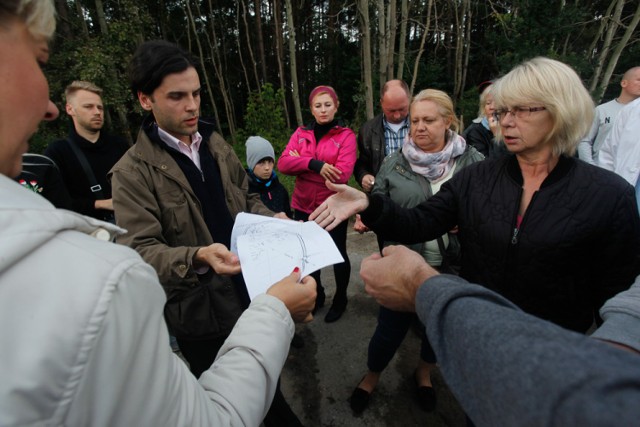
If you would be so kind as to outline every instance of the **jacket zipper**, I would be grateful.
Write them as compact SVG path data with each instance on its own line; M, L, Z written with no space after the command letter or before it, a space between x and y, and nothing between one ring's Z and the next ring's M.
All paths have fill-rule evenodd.
M511 244L514 245L515 245L519 242L518 241L517 237L519 232L519 228L515 227L517 228L514 228L513 233L511 240Z
M518 226L514 227L511 242L512 245L516 245L519 241L518 237L521 230L525 222L527 214L531 206L534 202L539 190L535 191L529 204L526 211L525 211L521 222L519 228ZM517 223L517 212L516 214L516 225ZM522 195L522 192L519 194Z

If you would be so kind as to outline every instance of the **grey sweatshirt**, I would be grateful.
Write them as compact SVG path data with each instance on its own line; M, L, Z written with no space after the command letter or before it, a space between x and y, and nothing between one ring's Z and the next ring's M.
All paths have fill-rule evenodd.
M592 426L637 425L640 418L640 356L577 333L563 329L551 323L524 313L504 298L482 287L470 284L457 276L441 275L427 280L419 290L416 300L416 310L426 329L447 383L475 424L479 426Z

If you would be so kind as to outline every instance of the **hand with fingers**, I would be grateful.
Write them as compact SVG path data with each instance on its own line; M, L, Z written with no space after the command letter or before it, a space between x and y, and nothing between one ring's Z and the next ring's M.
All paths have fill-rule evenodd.
M204 266L208 266L214 269L215 272L220 275L234 275L240 273L241 269L238 257L230 251L229 251L227 247L219 243L215 243L205 247L198 248L193 258L195 267Z
M367 175L364 175L361 181L361 186L365 192L371 192L375 183L375 178L374 176L370 174L365 174Z
M266 293L276 297L284 303L296 323L305 323L310 322L313 318L311 311L314 309L316 297L316 281L310 276L306 276L300 280L300 271L297 266L291 274L270 287Z
M362 260L360 274L364 282L366 292L376 299L379 304L389 309L397 311L415 311L415 300L416 294L421 285L429 278L439 274L436 270L429 266L420 254L404 246L388 246L383 249L382 256L378 253L372 255Z
M328 188L336 193L328 198L313 212L309 215L309 220L313 220L328 231L332 230L339 224L353 215L366 209L369 203L366 194L345 184L334 184L329 181L324 182Z
M339 169L332 165L328 163L324 163L320 172L320 175L326 180L331 182L335 182L339 180L342 173Z

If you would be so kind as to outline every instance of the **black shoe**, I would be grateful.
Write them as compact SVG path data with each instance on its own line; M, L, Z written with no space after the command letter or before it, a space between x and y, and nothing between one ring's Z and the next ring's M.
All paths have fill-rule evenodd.
M331 307L325 316L324 321L327 323L331 323L336 321L340 319L346 308L346 303L342 304L333 303Z
M419 385L418 380L414 371L414 380L416 384L417 388L417 392L416 396L418 405L422 410L426 412L430 412L434 411L436 404L436 395L433 387L427 386L423 386Z
M350 406L352 410L355 414L359 414L363 412L368 406L371 394L363 389L356 387L353 392L350 398Z
M300 334L294 333L294 335L291 342L291 346L298 349L303 348L305 344L304 340Z
M430 412L434 411L436 404L436 395L433 387L423 386L419 386L417 390L417 396L418 404L421 409L426 412Z

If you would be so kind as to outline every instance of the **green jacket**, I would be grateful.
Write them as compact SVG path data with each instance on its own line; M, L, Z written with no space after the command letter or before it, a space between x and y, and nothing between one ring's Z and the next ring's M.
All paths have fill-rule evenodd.
M197 274L193 265L194 254L200 248L214 243L204 219L200 203L179 166L166 150L151 141L143 128L139 133L137 141L111 170L113 202L118 225L128 230L127 234L118 238L118 242L135 249L143 259L155 268L168 299L165 314L170 328L176 336L184 338L201 338L214 337L228 334L242 311L241 304L230 278L216 275L211 268L206 274ZM207 131L206 125L201 125L201 135L210 134L207 144L220 169L220 174L229 211L234 218L241 211L271 216L275 214L263 205L258 194L249 194L247 175L241 163L231 148L218 133Z
M405 208L411 208L425 201L432 195L431 185L426 178L414 172L401 150L386 157L376 177L372 194L380 194L388 196L396 203ZM456 160L453 174L457 173L467 165L483 160L484 156L471 145L467 145L465 151ZM450 247L447 251L447 256L457 256L457 253L449 253L460 251L455 235L448 233ZM426 242L407 246L424 256ZM385 245L396 244L391 241L385 241ZM422 179L423 184L419 183Z

